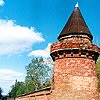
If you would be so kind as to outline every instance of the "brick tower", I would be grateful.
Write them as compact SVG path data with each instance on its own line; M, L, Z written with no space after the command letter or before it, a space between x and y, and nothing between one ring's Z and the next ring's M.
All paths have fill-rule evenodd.
M100 100L98 92L98 85L96 71L96 65L95 63L100 53L100 48L93 44L92 43L93 36L92 35L87 26L79 9L78 5L77 4L65 26L58 37L58 42L52 44L51 47L50 54L54 62L53 80L52 85L52 90L51 99L49 100Z

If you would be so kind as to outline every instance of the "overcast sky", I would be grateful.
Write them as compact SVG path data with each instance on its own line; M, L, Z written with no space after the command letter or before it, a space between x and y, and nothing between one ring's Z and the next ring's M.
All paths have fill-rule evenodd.
M24 80L25 72L26 74L25 66L30 62L33 57L41 57L39 56L45 57L49 57L49 48L51 44L52 43L57 41L57 37L60 33L65 24L73 10L75 5L78 1L79 7L86 22L94 38L93 42L96 44L100 45L100 1L98 0L0 0L0 88L1 86L3 90L3 94L7 94L9 90L11 85L14 84L15 80L22 81Z

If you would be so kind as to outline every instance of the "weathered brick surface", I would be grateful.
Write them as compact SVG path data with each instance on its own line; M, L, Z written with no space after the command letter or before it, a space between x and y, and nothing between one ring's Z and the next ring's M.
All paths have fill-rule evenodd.
M17 98L16 100L50 100L50 95L51 93L50 88L45 89L40 91L37 91L32 93L26 94Z
M71 49L75 48L88 50L92 50L98 52L100 52L100 47L99 49L96 45L92 44L90 40L86 38L77 38L75 37L73 38L74 37L66 39L63 40L52 44L50 50L51 48L50 52L51 50L51 53L59 50L66 49Z
M64 59L60 59L55 61L54 68L54 78L53 89L54 89L51 96L51 100L99 100L98 92L97 91L98 87L97 80L96 72L95 63L94 61L90 59L78 58L66 58Z

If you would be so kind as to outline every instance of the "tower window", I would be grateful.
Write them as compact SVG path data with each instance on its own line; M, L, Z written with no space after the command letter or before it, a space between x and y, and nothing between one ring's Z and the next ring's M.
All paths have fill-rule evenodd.
M71 50L66 50L66 54L70 54L71 52Z
M78 54L79 50L78 49L74 49L73 52L74 54Z
M82 51L82 55L86 55L86 51Z

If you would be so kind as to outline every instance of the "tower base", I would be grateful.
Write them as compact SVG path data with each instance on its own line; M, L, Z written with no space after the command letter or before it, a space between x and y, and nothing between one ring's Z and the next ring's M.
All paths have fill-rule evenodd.
M96 71L95 63L92 59L76 58L62 58L64 59L59 59L55 61L54 68L54 78L53 89L55 90L52 90L51 99L49 100L100 100L98 90L98 84L97 80Z

